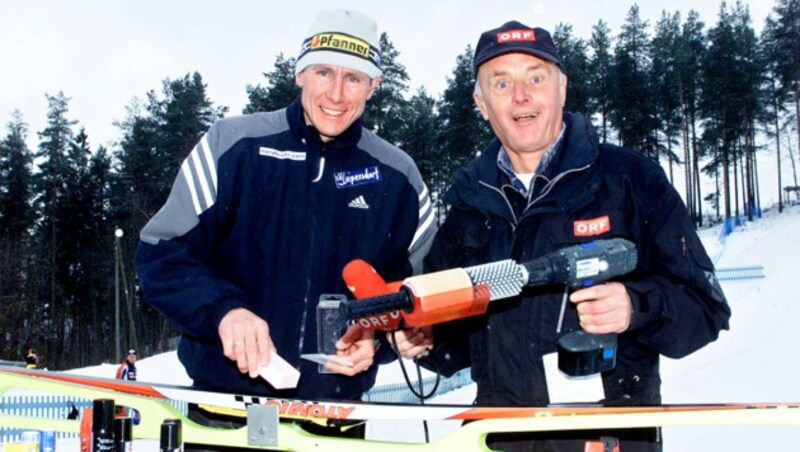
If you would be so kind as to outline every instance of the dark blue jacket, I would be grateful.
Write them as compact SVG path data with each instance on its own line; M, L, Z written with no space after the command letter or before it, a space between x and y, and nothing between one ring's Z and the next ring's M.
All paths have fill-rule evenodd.
M308 398L329 397L356 399L373 384L377 366L355 377L317 373L317 365L298 358L301 353L317 353L315 310L321 294L349 294L341 278L342 267L356 257L371 263L387 281L401 279L419 270L435 230L428 192L411 157L363 128L359 120L336 139L324 144L315 128L305 125L299 100L284 110L223 119L214 124L183 163L167 202L142 230L137 257L137 271L146 300L170 320L183 333L178 356L197 385L217 390ZM261 378L251 379L237 370L235 363L224 357L218 334L219 321L228 311L242 306L268 321L270 337L281 356L302 372L297 390L278 394Z
M452 206L446 221L440 228L426 262L426 271L485 263L510 258L523 262L564 247L596 240L620 237L634 242L639 253L636 271L617 279L625 284L634 306L630 328L619 336L617 367L603 375L606 403L660 404L659 354L678 359L717 339L720 329L727 329L730 309L713 274L713 267L699 239L682 201L660 167L637 152L599 143L590 125L583 116L565 114L566 130L556 154L542 176L536 177L530 200L515 191L497 165L499 142L495 139L481 155L458 173L445 200ZM473 379L478 383L478 403L484 405L544 406L549 403L542 356L556 351L558 335L556 329L564 287L527 289L519 299L493 303L487 315L443 325L435 329L438 359L446 374L471 365ZM574 308L568 309L561 335L580 328Z

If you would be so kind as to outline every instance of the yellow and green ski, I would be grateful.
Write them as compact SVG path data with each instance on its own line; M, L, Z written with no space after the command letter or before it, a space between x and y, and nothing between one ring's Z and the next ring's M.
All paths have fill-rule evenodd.
M18 389L58 395L64 394L87 399L111 398L118 405L134 408L140 415L138 424L133 427L133 439L159 439L162 420L169 418L181 419L184 442L214 446L276 450L366 450L443 450L459 448L463 450L489 450L485 445L485 437L490 433L695 425L751 425L766 424L800 426L800 404L793 403L745 404L708 404L668 405L644 407L606 407L594 405L554 406L538 408L528 407L481 407L458 405L427 405L297 400L201 391L186 387L143 383L83 376L72 374L0 366L0 397ZM472 420L446 436L431 443L416 444L324 437L311 434L289 422L275 422L256 425L268 415L272 413L281 420L301 419L322 422L330 420ZM247 426L237 429L219 429L200 425L188 419L172 405L172 400L201 405L213 410L247 417ZM43 427L62 432L79 433L81 421L65 419L45 419L9 413L0 403L0 427L39 429ZM274 430L267 432L268 442L252 440L268 428Z

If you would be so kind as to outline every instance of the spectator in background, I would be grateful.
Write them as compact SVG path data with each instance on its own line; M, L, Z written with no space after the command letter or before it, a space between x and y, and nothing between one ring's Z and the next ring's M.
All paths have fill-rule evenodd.
M26 368L31 369L38 369L40 365L40 359L34 348L29 348L27 351L25 362L26 360Z
M136 381L137 370L136 369L137 354L135 349L129 349L126 357L124 361L120 365L117 370L116 379L126 380L131 381Z

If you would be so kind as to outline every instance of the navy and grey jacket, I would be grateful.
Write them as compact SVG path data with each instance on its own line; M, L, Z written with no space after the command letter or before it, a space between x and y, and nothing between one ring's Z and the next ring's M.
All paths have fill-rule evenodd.
M436 232L429 194L411 157L363 128L359 120L336 139L323 144L316 129L305 124L299 100L282 110L223 119L214 124L184 161L166 203L141 231L136 266L146 300L181 330L179 357L196 385L224 391L279 395L303 398L329 397L356 399L374 383L377 365L355 377L318 373L316 364L299 359L301 353L317 353L316 307L322 294L349 294L341 278L342 268L352 259L361 258L372 264L387 281L399 280L421 270L422 261ZM267 321L272 340L279 354L302 372L298 389L287 393L277 393L264 381L241 374L233 362L224 357L217 330L220 320L229 310L244 307Z
M633 304L632 321L627 331L619 335L617 368L602 374L607 404L660 404L659 354L678 359L717 339L720 330L728 328L730 309L713 273L713 265L697 235L684 204L660 167L639 153L598 142L590 125L582 115L565 114L565 131L551 163L534 179L527 199L511 186L508 176L498 169L499 142L495 139L479 157L457 173L453 187L445 196L452 209L437 235L426 261L426 271L480 264L510 258L522 263L561 248L600 239L623 237L636 244L639 262L634 272L616 279L625 284ZM557 350L557 325L564 287L530 288L515 299L493 302L487 315L445 324L435 329L436 356L446 375L469 365L478 387L477 402L482 405L546 406L549 402L542 357ZM580 329L574 307L570 306L565 316L561 334Z

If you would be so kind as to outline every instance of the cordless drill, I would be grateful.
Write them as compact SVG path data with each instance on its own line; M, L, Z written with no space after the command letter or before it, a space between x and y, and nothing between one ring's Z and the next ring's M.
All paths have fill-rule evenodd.
M553 285L564 285L566 290L584 288L630 272L636 267L637 255L635 245L626 239L616 238L567 247L521 264L510 259L471 267L453 269L406 278L401 284L369 284L376 290L366 290L371 294L396 287L397 291L360 299L343 301L339 307L344 318L358 321L367 329L397 329L401 320L406 326L421 327L485 313L490 301L509 298L521 294L523 288ZM616 358L616 334L592 335L580 330L565 334L558 339L559 368L569 376L582 376L613 369ZM346 283L356 293L360 274L365 281L376 277L368 264L357 264L360 270L345 272Z

